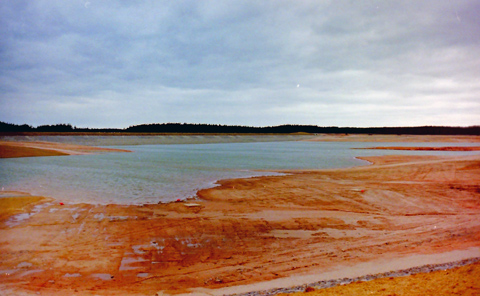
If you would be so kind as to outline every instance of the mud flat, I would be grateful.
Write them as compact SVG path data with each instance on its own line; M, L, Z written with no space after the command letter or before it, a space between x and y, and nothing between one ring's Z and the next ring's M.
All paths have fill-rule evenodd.
M261 283L262 291L291 287L291 280L302 286L299 276L313 276L306 283L343 278L354 278L379 273L404 269L400 264L414 258L429 258L425 261L415 260L408 268L434 263L440 258L443 263L477 257L480 239L480 156L451 157L403 156L366 157L373 165L355 168L314 171L290 171L288 175L220 181L220 186L200 191L197 199L177 203L136 206L76 204L62 204L60 200L43 200L20 193L3 193L3 198L24 196L27 201L11 205L9 211L0 217L0 291L7 295L153 295L157 294L219 295L228 289L232 294L245 292L239 288ZM318 275L330 272L330 278L321 279ZM348 273L355 268L359 274Z

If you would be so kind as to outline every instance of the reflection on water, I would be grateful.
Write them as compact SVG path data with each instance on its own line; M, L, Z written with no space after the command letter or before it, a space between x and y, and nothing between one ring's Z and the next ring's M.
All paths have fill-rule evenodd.
M198 189L212 187L217 180L222 179L256 176L275 173L260 172L255 170L309 169L339 168L367 164L355 158L357 156L396 154L465 155L469 152L394 151L380 150L351 150L352 146L358 148L375 146L379 143L323 142L302 142L288 141L282 142L220 143L182 145L178 144L121 146L120 148L132 150L134 153L111 153L96 155L90 155L4 159L0 160L0 185L6 190L18 190L53 197L64 202L74 202L136 204L165 202L194 197ZM388 143L389 146L408 146L409 143ZM442 146L442 143L428 144ZM470 145L464 143L455 145Z

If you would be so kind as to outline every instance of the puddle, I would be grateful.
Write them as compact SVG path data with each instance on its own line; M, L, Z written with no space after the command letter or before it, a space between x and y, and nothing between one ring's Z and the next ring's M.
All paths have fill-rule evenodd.
M95 214L94 217L96 219L99 221L102 221L105 217L106 216L102 213L98 213L100 214Z
M22 262L18 264L17 267L18 268L28 268L32 266L34 264L27 262Z
M50 202L46 203L45 203L34 206L34 207L32 211L33 214L35 214L39 212L45 208L50 206L53 204Z
M71 273L73 274L67 273L62 277L81 277L81 274L77 273Z
M112 276L110 274L102 273L94 273L96 274L91 274L91 277L93 277L106 281L112 280Z
M72 216L74 223L80 215L78 212L72 215Z
M109 216L108 218L110 222L120 221L124 221L128 219L130 217L126 216Z
M10 227L16 226L20 224L24 221L29 219L33 214L27 213L20 213L22 214L18 214L11 217L5 222L6 225Z
M149 273L139 273L138 272L137 277L144 278L149 276Z
M76 207L73 207L69 208L65 207L61 209L65 210L70 211L72 212L80 208Z
M44 209L44 208L48 207L52 205L52 203L43 203L45 204L40 204L33 207L32 211L29 213L23 213L15 215L9 218L5 223L8 227L13 227L18 225L27 220Z
M132 248L134 252L134 254L141 255L145 254L148 252L143 249L148 249L150 245L134 245L136 246L132 246Z
M133 263L142 262L147 262L148 260L143 259L145 258L137 257L123 257L121 263L121 265L119 269L121 271L130 270L134 270L140 268L139 266L129 266Z
M35 270L29 270L24 272L20 274L19 273L19 277L22 277L35 273L41 272L45 271L41 269L37 269Z

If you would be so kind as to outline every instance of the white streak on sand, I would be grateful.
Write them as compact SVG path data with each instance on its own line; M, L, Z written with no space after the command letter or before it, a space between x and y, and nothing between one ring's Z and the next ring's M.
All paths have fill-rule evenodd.
M429 264L441 264L473 258L480 257L480 248L476 247L463 250L457 250L438 254L416 255L391 259L385 259L357 264L352 266L348 265L343 266L339 266L333 270L303 275L299 275L246 285L236 286L212 290L202 288L193 290L189 293L175 295L178 296L197 296L208 295L215 296L244 293L255 291L260 291L278 288L284 288L303 285L325 280L329 280L343 278L353 278L373 274L385 273L391 271L402 270Z

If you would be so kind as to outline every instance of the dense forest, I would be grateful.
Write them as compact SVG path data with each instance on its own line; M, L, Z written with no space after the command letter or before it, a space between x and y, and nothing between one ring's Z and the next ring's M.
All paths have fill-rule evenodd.
M321 133L344 134L401 134L424 135L480 135L480 126L460 127L438 126L398 127L323 127L312 125L286 125L258 127L231 125L199 124L177 123L163 123L134 125L124 129L106 128L78 128L68 124L42 125L35 127L26 124L20 125L0 122L0 133L24 133L28 132L51 133L133 133L157 133L161 134L168 133L195 133L218 134L226 133L235 134L281 134L304 133L316 134Z

